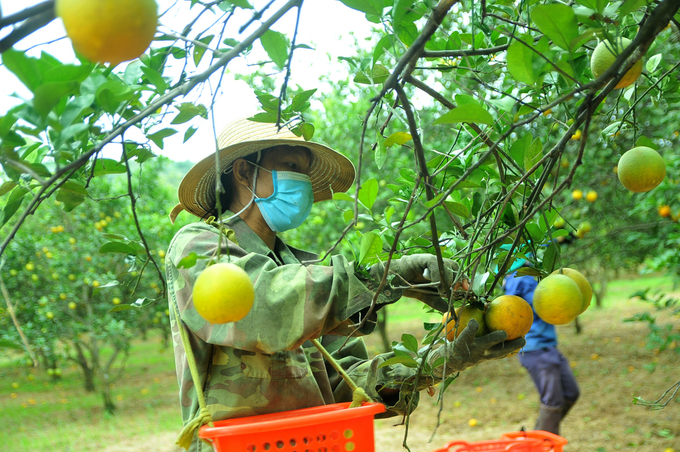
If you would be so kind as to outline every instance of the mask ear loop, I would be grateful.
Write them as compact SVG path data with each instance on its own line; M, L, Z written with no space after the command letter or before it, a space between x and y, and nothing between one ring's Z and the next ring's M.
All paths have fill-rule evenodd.
M253 186L251 190L250 187L247 187L252 194L250 201L238 212L223 221L225 223L240 215L242 213L249 208L254 201L256 197L255 190L256 190L256 186L259 164L261 157L261 151L257 151L257 164L255 164L255 170L253 180Z

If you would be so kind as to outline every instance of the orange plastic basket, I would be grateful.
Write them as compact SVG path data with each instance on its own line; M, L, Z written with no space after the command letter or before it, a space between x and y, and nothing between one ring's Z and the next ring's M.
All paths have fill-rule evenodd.
M510 451L515 452L542 452L542 441L530 439L507 439L491 440L475 442L459 441L448 442L444 448L438 449L433 452L479 452L477 451L494 452Z
M204 426L199 430L199 437L212 442L216 452L319 452L374 452L374 436L373 419L374 415L385 411L385 407L378 403L365 403L361 407L349 408L350 402L289 411L214 422L214 427Z
M565 438L546 431L536 430L531 431L521 431L506 433L501 436L501 438L514 439L532 439L541 441L541 448L536 450L540 452L546 452L550 451L557 452L562 452L564 447L568 442Z

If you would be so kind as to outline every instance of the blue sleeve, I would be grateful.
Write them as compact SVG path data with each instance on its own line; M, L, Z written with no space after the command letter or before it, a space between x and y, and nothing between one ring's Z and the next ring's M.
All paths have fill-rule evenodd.
M531 304L533 301L533 294L535 289L538 284L534 278L530 276L513 277L509 276L506 281L505 286L505 294L518 296L524 299Z

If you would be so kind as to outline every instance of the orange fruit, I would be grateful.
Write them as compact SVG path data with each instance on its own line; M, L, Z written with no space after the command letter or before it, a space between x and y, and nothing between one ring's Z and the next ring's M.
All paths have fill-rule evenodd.
M219 324L238 321L244 318L252 308L255 296L252 282L246 272L241 268L231 263L218 263L206 268L198 277L193 288L193 303L198 313L206 320L211 323Z
M581 190L577 189L573 191L572 192L572 198L576 201L578 201L582 199L583 197L583 193Z
M570 322L578 316L583 306L583 296L576 282L571 278L565 275L557 274L552 274L540 281L535 289L533 301L533 306L538 316L542 318L546 323L557 325L565 324Z
M475 336L478 337L486 334L486 324L484 314L484 312L470 305L465 305L467 306L457 308L455 311L459 321L458 327L456 329L456 321L452 319L448 312L443 315L443 322L446 326L445 330L447 339L451 341L455 340L458 336L467 326L470 319L474 318L479 323L479 328Z
M592 190L586 194L586 197L585 197L588 202L594 202L598 199L598 195L596 191Z
M573 280L578 286L582 296L583 300L582 308L580 314L584 312L590 305L593 293L592 288L589 282L581 273L574 269L565 267L561 269L556 270L551 274L563 274L567 276Z
M661 217L670 217L671 215L671 209L669 205L663 205L658 208L658 212Z
M577 129L575 133L571 136L571 140L576 141L580 140L582 136L582 131L579 129Z
M591 57L591 71L596 79L605 72L614 62L623 49L630 45L631 41L626 38L620 37L614 40L616 45L608 41L602 41L596 47ZM640 58L628 71L615 87L615 89L620 89L628 86L632 84L638 79L641 74L643 66L643 62Z
M508 335L507 340L512 340L526 335L529 331L533 322L533 312L531 306L525 300L520 297L512 295L502 295L493 300L487 307L485 317L487 329L491 332L501 330L505 331Z
M640 146L631 149L622 155L618 164L618 177L621 183L629 190L636 193L647 192L659 185L663 180L666 174L666 166L663 158L657 151L648 147Z
M71 39L74 49L82 54L93 62L116 64L137 58L146 51L154 37L158 22L158 8L155 0L55 0L55 14L62 19L67 35Z

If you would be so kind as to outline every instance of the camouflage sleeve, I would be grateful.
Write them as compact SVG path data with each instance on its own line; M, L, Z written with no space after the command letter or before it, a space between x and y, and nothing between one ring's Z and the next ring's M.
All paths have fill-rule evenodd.
M331 331L346 333L353 331L347 320L367 310L373 300L373 294L354 274L354 265L341 256L333 256L331 266L294 264L278 265L271 257L258 253L249 253L232 241L223 237L221 241L220 261L233 263L244 269L253 281L255 292L255 303L250 313L243 319L237 322L224 324L212 324L206 321L196 312L191 295L194 282L207 265L209 259L197 259L195 265L189 268L178 268L179 261L193 253L200 257L216 256L219 239L219 229L202 223L195 223L184 228L175 236L168 250L166 260L170 298L178 304L181 318L198 337L209 343L268 354L297 348L306 340L319 337ZM374 326L373 322L367 322L359 333L368 335ZM393 302L385 292L379 295L381 302Z
M322 344L358 386L364 389L368 396L386 406L386 412L376 416L380 418L404 415L415 410L419 401L419 392L412 392L412 385L407 384L402 391L402 384L416 375L416 369L412 369L400 364L391 365L380 368L380 364L394 356L392 352L377 355L370 360L363 338L350 338L334 336L324 336ZM352 401L352 391L337 372L330 364L326 364L327 370L336 402Z

